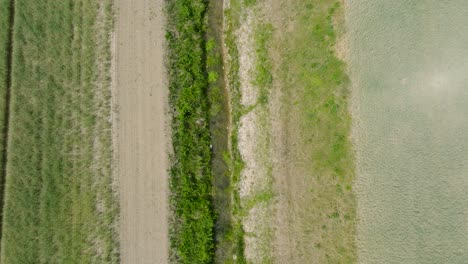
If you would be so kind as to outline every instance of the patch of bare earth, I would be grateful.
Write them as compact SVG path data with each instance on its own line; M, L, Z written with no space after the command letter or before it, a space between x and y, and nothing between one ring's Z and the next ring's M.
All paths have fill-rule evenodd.
M241 117L239 127L239 140L238 147L245 165L241 175L241 179L239 185L241 202L245 215L242 222L245 233L244 239L245 245L245 258L252 263L263 263L270 260L271 252L271 238L272 234L271 223L271 201L264 199L271 191L270 138L268 115L268 107L258 104L259 88L254 84L256 60L255 45L255 30L261 22L258 19L256 10L245 8L242 17L243 22L236 32L237 45L239 53L239 72L241 99L241 105L247 109L252 109Z
M338 185L330 168L318 170L312 154L324 149L328 150L331 135L326 132L331 130L323 127L326 122L318 124L310 122L306 115L325 99L318 95L314 100L308 99L304 100L306 90L311 88L310 78L303 78L310 70L307 58L314 61L314 52L322 57L325 52L310 36L315 18L308 10L312 10L323 17L329 11L334 1L309 4L296 0L263 0L247 6L245 1L236 1L237 6L235 12L239 17L239 28L235 31L236 43L239 59L240 102L246 111L241 118L239 126L238 147L245 165L240 178L240 192L243 215L242 223L245 231L245 257L251 263L349 263L349 261L335 261L346 259L352 248L344 248L353 244L352 221L332 218L334 212L346 211L350 204L345 196L337 194ZM255 85L257 60L258 46L256 40L257 29L269 24L273 25L273 36L265 48L269 47L269 57L273 82L268 88L268 103L259 103L260 88ZM345 42L340 40L333 48L340 58L346 57ZM305 56L303 60L295 60L296 56ZM336 21L339 25L343 21Z
M163 0L116 0L116 25L114 40L113 110L114 158L114 172L117 176L120 200L120 230L121 264L167 263L169 254L168 227L168 154L169 139L167 135L167 91L166 74L164 66L164 32Z

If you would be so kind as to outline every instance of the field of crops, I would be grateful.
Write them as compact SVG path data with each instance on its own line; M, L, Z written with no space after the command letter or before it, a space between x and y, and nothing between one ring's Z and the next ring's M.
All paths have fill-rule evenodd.
M110 0L102 1L88 0L36 1L16 0L14 4L13 47L11 71L11 96L10 107L3 233L1 245L1 263L118 263L118 244L115 231L117 210L112 186L111 169L110 81L110 62L109 33L112 28L112 5ZM0 32L0 45L4 45L5 16L2 8ZM0 74L1 88L0 95L4 93L4 76ZM5 54L0 54L3 63ZM4 64L0 65L3 74Z
M377 0L358 2L347 5L346 20L348 33L349 67L353 83L352 111L355 122L354 129L356 135L356 195L359 204L357 214L357 235L359 259L360 263L468 263L468 231L467 218L468 169L466 162L468 155L468 143L466 136L468 129L468 77L468 54L466 50L468 43L468 2L463 0L441 1L393 1Z

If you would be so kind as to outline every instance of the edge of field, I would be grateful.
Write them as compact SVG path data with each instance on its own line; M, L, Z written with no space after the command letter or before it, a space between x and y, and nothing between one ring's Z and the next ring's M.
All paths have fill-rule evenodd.
M9 0L0 0L0 51L2 52L0 55L0 241L2 236L2 230L4 197L6 172L6 152L8 139L9 105L9 91L11 83L11 71L12 49L12 27L14 15L13 5L13 1Z
M345 65L338 57L342 51L337 49L338 37L342 35L342 15L341 1L325 1L314 3L292 0L233 0L226 1L225 36L227 76L231 98L232 142L241 155L237 157L239 182L232 187L238 191L240 208L233 214L240 219L244 233L245 257L249 263L320 263L324 262L347 263L356 260L355 237L355 202L352 187L354 172L353 155L349 138L350 120L347 103L349 81L345 73ZM275 216L273 220L270 215L271 211Z

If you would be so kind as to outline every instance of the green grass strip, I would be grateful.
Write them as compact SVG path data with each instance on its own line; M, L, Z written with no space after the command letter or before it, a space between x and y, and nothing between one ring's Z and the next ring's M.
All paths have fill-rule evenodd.
M172 108L172 139L174 154L170 178L171 202L174 217L170 234L170 240L173 260L179 263L211 263L213 259L214 245L213 239L214 215L212 201L212 182L209 119L209 107L207 95L208 83L205 56L205 39L206 25L205 14L207 10L206 1L198 0L168 0L167 10L169 19L167 37L169 48L170 103Z
M300 225L308 226L314 240L308 241L313 247L304 246L304 257L322 263L356 263L355 229L356 213L356 202L352 188L354 177L354 158L350 139L351 119L348 108L350 82L346 73L346 65L338 58L334 50L339 34L343 33L343 8L339 1L327 0L310 3L306 1L294 0L289 11L294 18L293 31L278 36L278 52L282 60L282 66L277 69L277 75L285 89L284 103L289 135L295 139L302 153L307 153L305 166L298 168L307 171L307 178L314 183L302 198L308 210L303 215L303 219L298 219Z

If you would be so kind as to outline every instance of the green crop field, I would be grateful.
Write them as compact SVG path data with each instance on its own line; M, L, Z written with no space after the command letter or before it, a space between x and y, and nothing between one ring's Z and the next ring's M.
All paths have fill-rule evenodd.
M117 263L119 258L115 224L118 209L112 188L111 164L110 83L110 49L109 34L112 27L112 5L110 0L100 1L92 0L36 1L16 0L14 4L13 47L11 81L11 92L4 215L1 248L1 263ZM5 11L1 9L0 45L4 45ZM4 94L4 75L0 75L1 86L0 95ZM4 74L5 65L0 63L0 74ZM0 54L3 63L5 54Z

